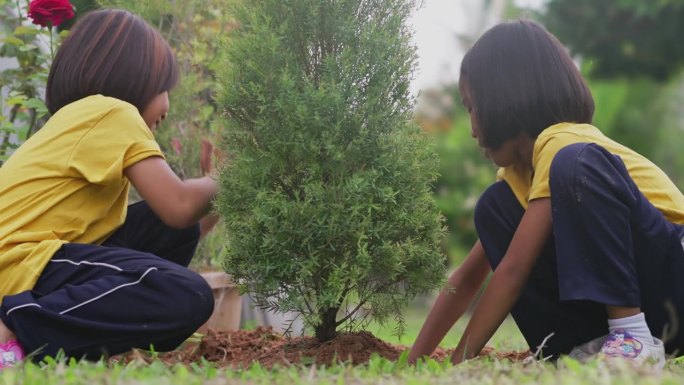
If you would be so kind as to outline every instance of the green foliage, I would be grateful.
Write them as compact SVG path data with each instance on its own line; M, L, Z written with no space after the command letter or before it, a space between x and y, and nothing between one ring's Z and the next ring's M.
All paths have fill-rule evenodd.
M0 28L2 28L0 42L0 58L5 59L9 67L0 71L0 167L11 153L16 148L38 129L47 118L48 112L43 99L42 91L46 84L49 67L52 61L50 51L58 45L62 36L48 29L31 24L22 15L26 8L18 9L19 3L11 2L7 0L0 0Z
M684 144L684 117L681 112L681 105L684 100L683 88L684 76L680 76L669 83L665 84L644 78L627 80L599 80L589 81L596 103L596 110L593 123L611 138L633 149L650 159L664 170L680 189L684 188L684 156L681 149Z
M611 78L623 76L648 76L658 80L666 80L681 69L684 63L684 45L679 42L684 33L684 0L627 0L607 1L585 0L549 0L541 19L550 31L556 35L573 53L582 57L592 65L591 75L596 78Z
M684 191L684 153L682 150L684 147L684 109L681 108L684 103L684 72L670 83L663 86L653 103L659 106L658 110L660 119L660 129L651 134L657 136L658 140L658 145L652 159L668 174L681 191Z
M430 141L411 121L412 104L408 89L416 52L409 44L410 33L405 23L414 5L402 0L349 0L333 2L314 0L259 0L240 3L233 9L239 28L226 45L225 70L220 73L220 102L228 115L222 148L230 158L222 171L219 209L226 223L227 252L224 268L249 291L255 294L259 306L277 311L298 311L320 340L333 338L338 327L368 316L382 322L391 316L401 322L401 310L410 298L440 286L444 276L444 257L439 249L444 227L430 190L437 177L438 160Z
M597 106L594 117L594 124L601 128L605 134L625 145L636 150L646 157L651 158L658 152L659 140L657 130L661 127L662 117L662 106L656 102L663 88L660 84L648 79L642 79L599 81L591 81L590 85Z
M463 107L459 104L452 128L445 132L435 133L440 161L440 175L435 192L435 197L439 207L447 219L447 225L449 229L449 237L447 246L454 262L460 262L460 258L473 246L477 238L473 220L474 209L478 199L484 190L496 180L496 166L490 161L484 157L475 140L471 137L469 116Z
M457 84L450 84L436 88L421 91L415 114L415 119L421 127L433 137L436 143L436 148L440 161L440 175L437 181L434 195L439 209L444 214L449 231L444 246L451 263L458 265L477 239L473 218L474 208L481 193L495 180L496 166L482 155L481 150L471 135L470 118L462 103Z
M81 16L93 10L98 8L97 1L99 0L69 0L73 6L76 12L76 16L72 19L66 20L61 24L57 28L58 31L69 30L78 19Z

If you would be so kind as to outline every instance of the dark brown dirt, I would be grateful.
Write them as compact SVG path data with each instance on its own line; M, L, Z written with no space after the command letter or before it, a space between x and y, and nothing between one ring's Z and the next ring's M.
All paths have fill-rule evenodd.
M286 338L268 328L260 327L254 330L222 331L210 330L199 343L189 343L174 351L161 354L155 357L170 365L198 362L204 359L219 367L246 367L255 362L259 362L263 367L270 368L276 365L286 366L293 365L308 365L312 364L329 366L334 362L344 362L359 365L367 363L372 355L376 354L389 360L396 360L407 347L387 343L375 337L370 332L340 333L336 339L322 344L311 337L302 337ZM497 352L486 346L479 355L515 361L520 361L531 355L530 351L512 352ZM132 361L150 362L153 358L146 352L135 351L130 353L112 358L113 361L126 363ZM439 348L430 357L440 361L450 358L451 351Z

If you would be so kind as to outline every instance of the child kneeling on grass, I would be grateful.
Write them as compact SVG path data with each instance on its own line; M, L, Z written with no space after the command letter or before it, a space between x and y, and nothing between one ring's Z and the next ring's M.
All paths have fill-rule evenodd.
M208 213L218 185L209 177L182 181L171 171L152 133L169 112L168 92L176 85L179 76L177 62L167 42L141 18L122 10L101 10L90 13L77 22L57 54L51 67L46 92L47 105L52 116L43 128L23 144L0 170L0 368L13 365L29 352L37 360L62 350L68 357L97 359L104 355L153 346L157 351L172 350L196 331L211 315L214 300L209 285L197 274L187 269L200 237L198 221ZM146 201L127 206L130 183Z
M471 132L486 156L499 166L498 181L481 194L474 216L478 240L461 266L449 277L450 290L440 293L408 357L411 362L431 352L465 310L482 285L490 269L494 271L451 358L455 364L476 356L510 312L532 351L540 350L544 357L565 354L581 359L597 354L640 362L651 361L662 367L666 353L684 352L684 330L674 328L684 315L684 196L660 168L634 151L604 136L600 130L591 125L594 108L593 96L571 58L557 39L534 21L518 20L497 25L484 34L466 54L461 66L460 93L471 118ZM668 333L665 343L658 338Z

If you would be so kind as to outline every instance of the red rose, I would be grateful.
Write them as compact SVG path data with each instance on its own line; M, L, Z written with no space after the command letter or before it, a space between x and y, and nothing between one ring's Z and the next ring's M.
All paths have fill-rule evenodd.
M32 19L33 23L45 27L56 27L66 20L73 18L75 14L73 7L69 0L32 0L29 5L28 17Z

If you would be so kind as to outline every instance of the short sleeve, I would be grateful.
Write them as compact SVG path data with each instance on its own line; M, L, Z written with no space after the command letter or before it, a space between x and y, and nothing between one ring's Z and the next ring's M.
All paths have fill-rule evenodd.
M160 147L142 118L134 107L122 102L114 106L86 131L76 144L67 164L68 170L79 175L91 183L100 184L122 179L124 169L146 158L154 156L163 157Z
M512 167L500 168L497 173L497 179L505 181L509 186L520 204L523 208L527 208L527 203L529 192L531 174L528 170L524 170L517 168Z
M531 200L550 197L549 176L551 164L558 151L570 143L557 135L544 138L540 137L535 144L533 159L534 174L533 175L528 199Z

